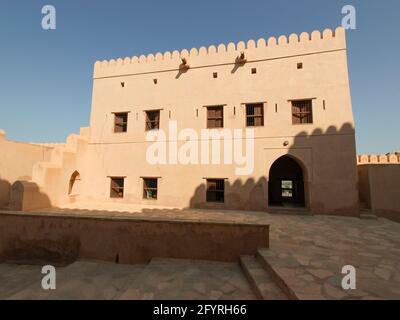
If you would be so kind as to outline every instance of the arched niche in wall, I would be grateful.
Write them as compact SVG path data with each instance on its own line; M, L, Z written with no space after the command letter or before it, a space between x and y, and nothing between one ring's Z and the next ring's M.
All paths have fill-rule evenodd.
M78 171L74 171L71 176L69 183L68 195L72 196L77 195L79 195L81 190L81 177Z

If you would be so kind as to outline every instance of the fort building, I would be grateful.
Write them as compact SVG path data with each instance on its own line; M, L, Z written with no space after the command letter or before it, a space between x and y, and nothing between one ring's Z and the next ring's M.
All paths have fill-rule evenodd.
M354 127L347 63L345 31L340 27L335 30L318 31L236 43L223 44L195 49L152 54L129 58L95 62L90 127L81 129L80 134L69 135L66 144L50 145L28 145L31 150L24 159L30 163L29 168L15 168L12 179L5 179L6 172L2 167L1 178L10 181L8 197L4 196L2 205L26 210L75 202L100 203L122 203L183 208L202 208L264 211L297 208L315 214L359 215L358 179ZM149 132L164 132L167 140L171 138L171 122L175 123L178 131L189 129L200 136L205 129L219 134L225 130L251 129L254 135L252 169L247 175L237 175L235 163L202 162L183 164L168 158L166 163L150 164L146 155L153 142L148 139ZM178 150L191 140L179 135L175 141L166 141L168 148L172 146ZM15 155L15 142L7 141L4 136L0 140L4 149L7 143ZM248 140L243 133L240 143L244 149ZM12 161L3 159L3 164L13 166ZM205 141L199 137L195 142L198 146Z

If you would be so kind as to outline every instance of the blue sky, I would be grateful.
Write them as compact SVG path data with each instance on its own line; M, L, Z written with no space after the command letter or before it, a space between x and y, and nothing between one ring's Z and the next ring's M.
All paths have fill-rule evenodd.
M358 153L383 153L400 149L399 137L400 99L400 0L341 1L335 0L217 1L172 1L141 1L115 0L111 1L67 0L0 0L0 128L5 130L9 139L40 142L62 142L70 132L78 132L80 126L88 126L91 102L92 78L93 63L98 60L129 56L252 39L337 27L342 21L341 9L346 3L355 6L357 13L357 30L348 32L348 54L353 108L355 117ZM41 7L47 4L55 5L57 12L57 30L45 32L41 27Z

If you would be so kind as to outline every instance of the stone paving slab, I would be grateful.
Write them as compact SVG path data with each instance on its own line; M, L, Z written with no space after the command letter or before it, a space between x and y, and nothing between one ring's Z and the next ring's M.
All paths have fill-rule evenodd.
M8 291L7 299L49 299L53 300L60 299L80 299L84 300L87 299L96 300L111 299L125 291L127 286L137 277L145 266L143 265L124 265L105 262L85 261L78 261L64 268L56 268L56 290L43 290L41 287L41 280L43 276L40 272L41 267L37 266L27 266L35 276L33 281L29 281L19 278L19 274L11 273L9 278L22 283L18 288L18 292L12 291ZM2 281L0 288L5 285ZM25 286L21 285L25 282Z
M372 291L364 291L357 288L354 290L344 290L341 286L342 275L333 272L323 264L317 268L308 266L304 266L303 262L298 261L295 255L279 253L272 250L264 249L259 251L260 257L270 266L270 270L280 279L276 280L288 288L296 299L305 300L327 300L356 299L383 299ZM398 296L390 296L390 299L398 299Z
M29 265L22 265L6 263L0 263L0 300L5 299L25 289L25 288L38 283L40 284L42 277L41 270L41 266Z
M29 265L22 265L0 264L0 272L2 271L0 279L0 299L56 300L61 299L65 300L74 299L84 300L127 299L209 299L213 300L222 299L252 299L256 298L237 263L167 259L153 259L149 265L124 265L105 262L91 261L78 261L66 267L56 267L57 290L42 290L41 285L42 276L41 266Z
M263 261L266 268L273 276L276 281L282 289L289 294L291 298L303 300L324 300L328 298L343 298L347 294L343 291L340 296L332 297L326 297L323 293L323 284L321 280L333 274L329 271L322 269L307 269L299 263L293 255L287 254L281 254L268 250L260 249L259 254L260 260ZM332 288L334 290L340 290Z
M256 299L256 298L241 270L238 263L232 263L192 260L162 259L152 259L152 260L133 284L128 288L126 292L120 295L118 299L139 299L143 300L156 299L199 300L197 299L211 300L230 299L235 300Z
M276 256L273 260L275 268L291 283L291 288L294 288L300 299L400 299L400 224L385 219L371 220L363 220L354 218L318 216L301 219L294 217L289 221L283 218L275 222L271 227L270 253ZM342 290L341 283L343 276L341 272L344 265L353 265L356 270L356 290Z

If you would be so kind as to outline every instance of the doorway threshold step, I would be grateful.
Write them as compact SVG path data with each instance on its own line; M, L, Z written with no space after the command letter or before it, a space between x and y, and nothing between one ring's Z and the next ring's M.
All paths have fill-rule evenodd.
M312 216L313 214L308 210L304 208L299 208L281 207L269 207L267 210L268 213L272 214L276 214L295 215L305 215Z
M287 300L288 298L282 290L277 285L271 276L263 266L257 259L256 257L250 256L240 256L240 264L245 275L252 289L260 300Z

